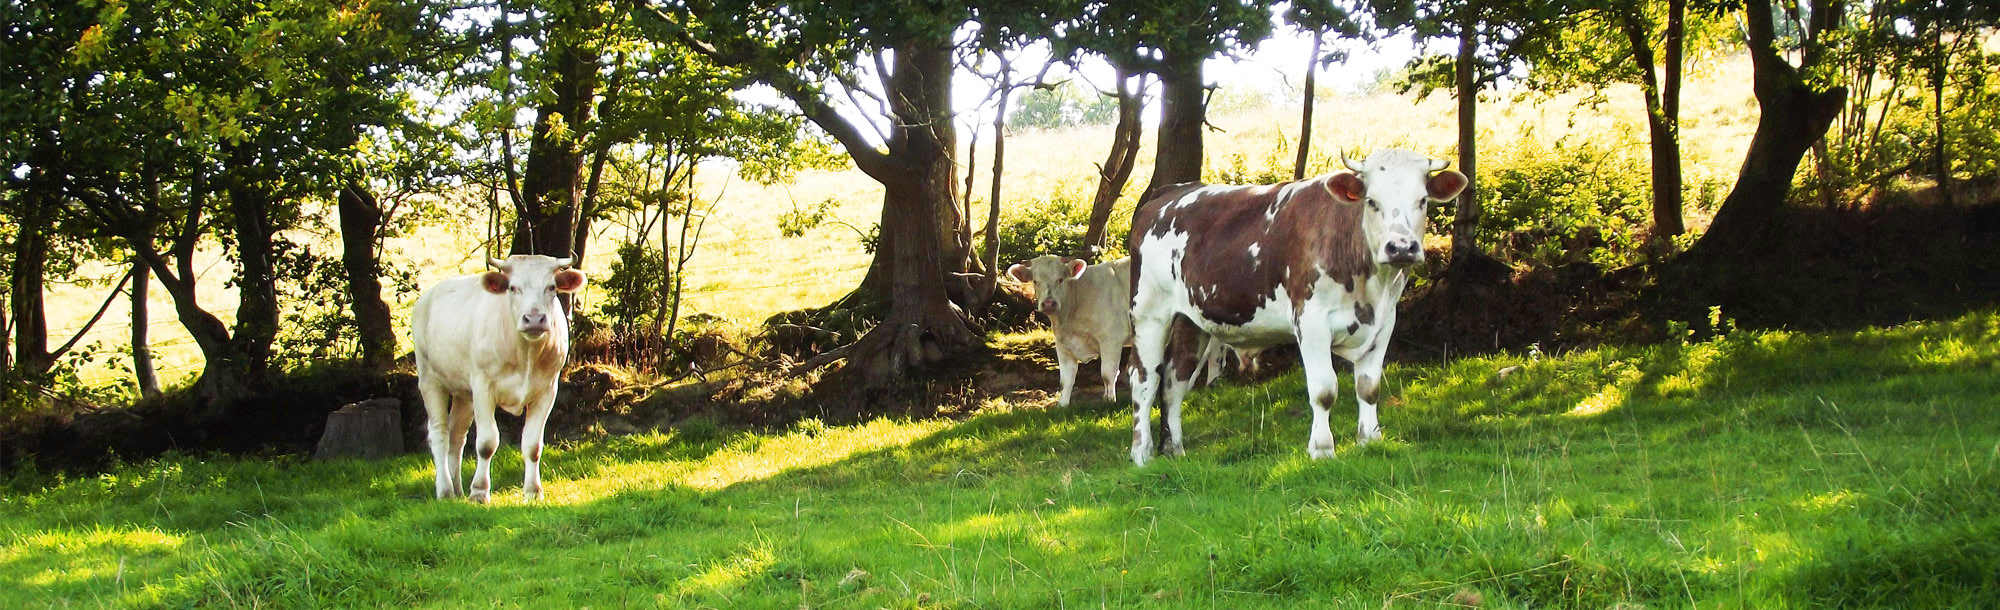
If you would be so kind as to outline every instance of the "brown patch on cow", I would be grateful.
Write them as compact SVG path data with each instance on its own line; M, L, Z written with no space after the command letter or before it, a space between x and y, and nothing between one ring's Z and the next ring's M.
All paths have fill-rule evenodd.
M527 460L531 462L538 462L541 460L542 446L538 444L529 449Z
M1362 324L1373 325L1375 322L1375 309L1373 305L1364 303L1356 306L1355 315L1357 321Z
M1313 402L1314 406L1324 409L1331 409L1337 402L1337 397L1334 391L1329 390L1320 393L1313 398Z
M1248 323L1280 286L1284 287L1296 313L1310 296L1322 270L1353 290L1355 276L1367 277L1373 260L1359 231L1362 209L1357 202L1336 197L1327 184L1333 180L1360 182L1349 173L1280 185L1233 187L1217 192L1202 193L1192 206L1168 206L1193 191L1193 187L1167 190L1135 213L1133 239L1134 269L1144 268L1137 254L1143 241L1178 230L1188 232L1187 257L1174 265L1194 304L1208 321L1239 326ZM1259 244L1260 253L1254 260L1249 253L1250 244ZM1274 219L1265 218L1274 205L1278 208Z
M498 442L490 439L480 443L478 449L478 454L481 460L490 460L497 451Z
M1364 375L1356 376L1356 387L1357 397L1363 402L1374 404L1378 402L1379 380L1372 376Z
M1359 322L1351 322L1348 326L1346 330L1347 334L1351 335L1357 333L1360 325Z
M1184 316L1175 315L1169 331L1168 362L1172 372L1168 378L1178 382L1183 382L1193 379L1203 362L1202 358L1204 334L1193 322Z
M505 294L510 284L510 278L504 273L496 271L489 271L483 274L481 279L482 287L488 292L494 294Z

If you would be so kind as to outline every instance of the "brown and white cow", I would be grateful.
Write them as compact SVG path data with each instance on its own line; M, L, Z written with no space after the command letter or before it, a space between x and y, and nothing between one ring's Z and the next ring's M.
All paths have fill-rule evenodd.
M534 500L542 495L539 467L543 446L543 429L556 397L558 380L568 350L568 322L556 295L579 290L586 279L581 271L568 268L571 260L535 255L518 255L489 261L495 271L449 278L423 292L412 313L412 330L418 385L428 414L429 442L436 469L435 492L439 499L460 494L460 474L467 429L477 423L477 465L469 490L470 499L484 504L490 497L490 461L499 446L495 407L525 416L521 447L524 463L523 497Z
M1422 260L1428 203L1452 199L1467 185L1467 178L1438 161L1408 150L1382 149L1363 160L1342 159L1350 170L1276 185L1238 186L1175 185L1159 192L1136 212L1132 234L1134 346L1139 366L1133 377L1134 433L1131 456L1141 466L1155 453L1149 414L1155 400L1162 400L1169 435L1163 451L1173 456L1183 453L1180 404L1200 373L1210 338L1236 348L1261 348L1297 342L1314 416L1307 451L1312 458L1332 457L1336 445L1328 423L1337 385L1332 357L1336 354L1354 363L1360 444L1381 438L1375 405L1386 350L1394 326L1397 302L1406 284L1405 268Z
M1106 401L1116 401L1116 385L1123 348L1130 344L1132 334L1129 313L1130 259L1120 259L1091 266L1081 259L1044 255L1009 267L1007 274L1015 280L1033 284L1038 309L1050 319L1058 361L1060 386L1059 405L1069 405L1079 364L1098 359L1103 383L1103 396Z

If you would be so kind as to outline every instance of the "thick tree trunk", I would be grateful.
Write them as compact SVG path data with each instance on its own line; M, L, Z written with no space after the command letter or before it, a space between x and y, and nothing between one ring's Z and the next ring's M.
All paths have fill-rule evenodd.
M1143 131L1142 114L1147 84L1145 73L1118 66L1117 90L1119 109L1111 146L1104 163L1099 166L1099 178L1084 239L1085 246L1100 254L1106 249L1107 225L1116 203L1133 173ZM1136 78L1137 87L1127 84Z
M343 250L343 266L347 275L347 288L359 333L363 363L369 370L386 371L394 365L397 342L391 310L382 296L380 261L375 245L383 220L379 203L362 183L354 180L339 190L337 200Z
M952 155L957 143L950 102L952 65L950 45L945 41L914 41L896 48L894 67L887 84L892 111L900 119L892 129L889 144L891 169L876 177L884 183L885 195L881 224L892 279L889 316L845 352L847 364L834 375L858 381L863 386L877 386L902 376L908 369L937 361L977 341L959 309L949 300L943 279L948 271L959 271L964 252L946 244L956 223L955 168Z
M580 190L583 185L583 161L582 138L591 120L592 104L597 88L599 57L573 45L551 50L555 57L551 98L539 107L531 138L522 189L522 208L518 212L511 254L540 254L557 257L571 257L575 252L575 226L578 221ZM564 122L560 129L553 123L558 120Z
M1311 141L1315 100L1315 84L1317 69L1324 33L1316 31L1313 38L1304 83L1304 95L1299 142L1293 176L1293 180L1302 180L1305 176Z
M1940 201L1947 206L1954 203L1951 184L1950 158L1946 155L1947 146L1945 128L1945 87L1950 57L1943 43L1944 23L1940 20L1932 26L1932 50L1936 57L1930 80L1933 96L1933 110L1934 130L1933 153L1934 169Z
M151 270L144 262L135 258L133 262L131 298L131 345L133 356L133 370L142 398L153 398L160 394L159 386L149 339L149 290L151 282Z
M1771 227L1787 199L1799 162L1807 150L1822 137L1841 110L1847 91L1843 86L1818 91L1801 75L1819 63L1821 56L1808 47L1802 67L1793 67L1777 50L1769 0L1750 0L1745 7L1749 50L1753 65L1753 90L1761 108L1759 120L1736 183L1707 230L1689 254L1699 267L1731 257L1749 255L1762 249L1780 236ZM1840 2L1818 2L1812 8L1813 34L1840 22Z
M41 201L32 201L22 217L22 224L17 234L10 270L10 293L9 304L14 323L15 370L36 376L47 372L54 362L49 356L44 295L46 262L49 247L48 232L30 228L47 226L47 208Z
M239 272L236 282L239 298L235 327L232 332L235 351L244 358L238 363L250 384L260 384L265 380L271 352L278 326L279 310L277 296L273 238L276 232L270 221L270 195L255 185L239 184L228 188Z
M1150 199L1155 192L1170 185L1201 180L1204 156L1202 131L1205 123L1204 87L1201 57L1179 58L1169 56L1160 71L1162 106L1154 172L1140 200Z
M1460 279L1470 267L1475 257L1482 256L1476 241L1476 228L1482 214L1476 191L1478 185L1476 141L1476 117L1478 85L1475 73L1476 21L1469 8L1460 24L1460 39L1455 68L1455 89L1458 101L1458 157L1459 171L1469 179L1469 183L1460 194L1452 226L1452 248L1448 276Z

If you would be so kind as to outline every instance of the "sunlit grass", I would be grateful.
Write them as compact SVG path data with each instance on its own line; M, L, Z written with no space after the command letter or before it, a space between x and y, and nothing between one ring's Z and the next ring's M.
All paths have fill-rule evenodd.
M560 445L546 454L544 500L519 500L520 455L509 448L496 457L494 505L431 501L428 456L372 462L173 456L119 467L101 476L48 479L20 473L0 492L0 606L454 607L496 605L588 607L1114 607L1257 608L1476 605L1491 607L1976 607L2000 596L2000 412L2000 313L1951 320L1829 335L1746 331L1708 342L1599 349L1539 359L1509 354L1390 369L1383 385L1386 441L1316 462L1305 457L1307 411L1299 372L1258 385L1227 385L1194 393L1187 409L1188 455L1133 469L1126 456L1130 421L1127 405L1085 401L1067 409L997 408L963 421L886 419L839 426L811 420L773 431L667 430ZM1350 406L1334 417L1337 435L1352 429Z

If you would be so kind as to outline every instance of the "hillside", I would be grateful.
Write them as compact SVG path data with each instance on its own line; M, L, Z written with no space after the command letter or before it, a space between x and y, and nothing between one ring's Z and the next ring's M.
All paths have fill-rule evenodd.
M1511 354L1389 369L1383 419L1390 441L1316 462L1304 458L1306 412L1300 375L1195 392L1188 406L1189 455L1134 469L1125 457L1131 417L1123 403L1040 409L998 400L965 421L879 419L850 425L809 420L771 432L742 432L692 421L666 431L564 443L545 458L548 499L536 506L518 501L519 459L511 439L496 459L496 505L430 501L430 460L418 454L378 463L173 455L74 480L19 473L0 497L0 605L458 607L492 602L577 607L1169 607L1192 608L1393 607L1966 607L2000 598L2000 514L1991 498L2000 457L2000 312L1826 336L1746 330L1704 343L1597 349L1557 357ZM1333 428L1352 430L1352 400L1344 391Z

